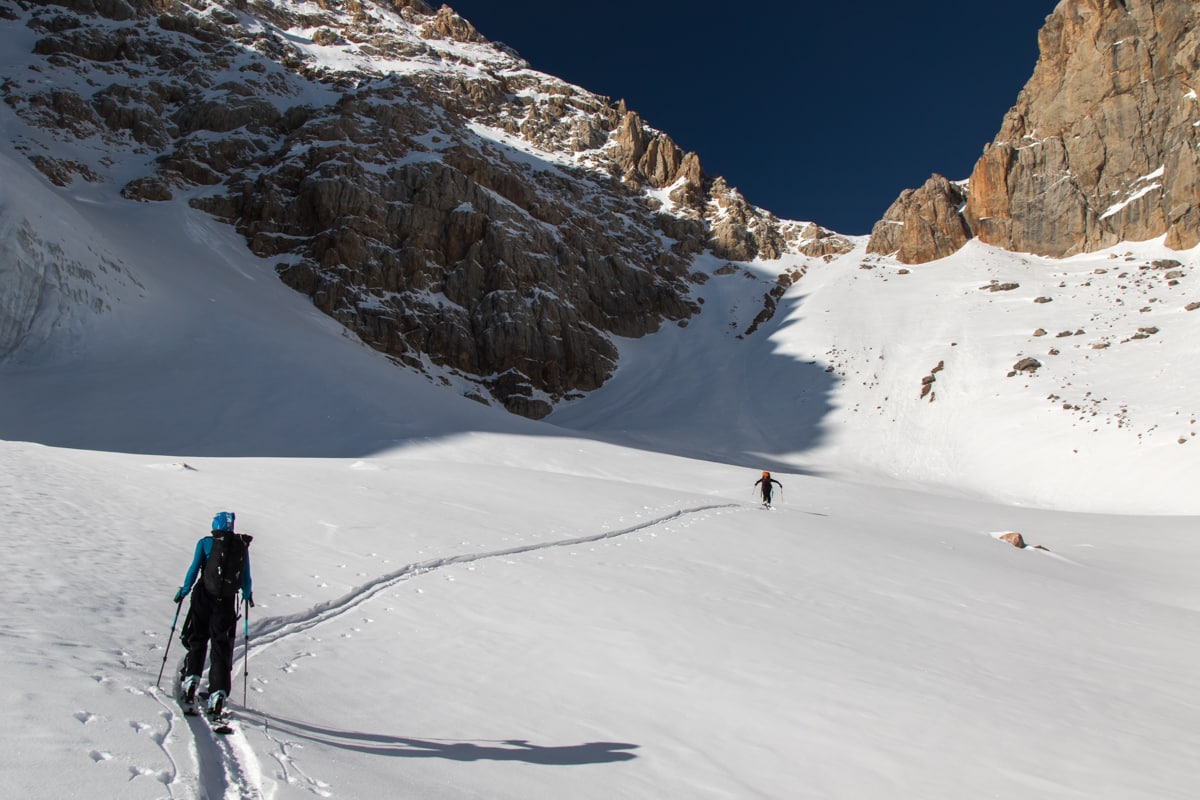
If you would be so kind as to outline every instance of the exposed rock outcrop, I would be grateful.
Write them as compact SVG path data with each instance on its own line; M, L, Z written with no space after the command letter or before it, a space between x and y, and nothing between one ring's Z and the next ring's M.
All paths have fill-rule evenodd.
M960 227L982 241L1007 249L1058 257L1099 249L1124 240L1145 240L1165 235L1168 246L1187 249L1200 242L1200 154L1197 125L1200 120L1200 6L1181 0L1061 0L1039 34L1040 56L1033 74L972 171L961 220L913 211L913 194L906 191L874 230L870 246L873 253L897 253L910 264L943 256L944 246L961 240Z
M1200 169L1195 122L1200 119L1200 104L1193 89L1200 74L1196 5L1172 0L1077 0L1061 3L1039 35L1040 58L1033 75L973 172L966 216L981 240L1004 247L1058 256L1097 249L1122 240L1143 240L1166 234L1171 247L1189 247L1200 241Z
M970 238L970 232L960 212L965 201L965 193L962 188L939 175L933 175L920 189L904 191L873 228L867 252L881 254L896 253L897 259L906 264L922 263L947 256L961 248Z
M123 179L122 196L153 203L181 197L236 226L256 254L273 260L282 279L373 347L441 381L474 384L513 412L540 418L558 401L598 387L612 374L617 354L611 336L640 337L700 312L692 293L691 260L706 249L727 260L775 259L785 252L834 253L849 250L849 242L815 226L799 238L720 179L705 175L699 160L624 106L530 69L516 53L487 39L448 6L435 10L420 0L322 0L310 5L268 0L191 3L177 0L62 0L21 9L8 22L36 31L37 66L2 83L3 100L28 124L96 151L96 158L62 161L28 143L29 158L55 183ZM116 153L135 154L143 175L113 168Z
M487 41L469 22L460 16L448 6L444 5L433 15L433 19L423 25L420 33L427 38L441 38L463 42L487 43ZM420 12L429 13L419 6L413 10Z
M783 232L786 245L807 256L825 258L848 253L853 249L853 245L846 237L824 228L814 223L810 223L802 227L798 233L789 226L784 227Z

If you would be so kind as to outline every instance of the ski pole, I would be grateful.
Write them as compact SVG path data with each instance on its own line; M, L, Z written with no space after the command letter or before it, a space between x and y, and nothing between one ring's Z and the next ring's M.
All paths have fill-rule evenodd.
M168 656L171 643L174 637L176 627L182 604L182 596L177 602L177 606L169 637L168 644L165 649L162 664L156 682L156 688L160 689L161 679Z
M249 610L250 606L249 599L244 599L244 647L243 660L244 666L243 699L243 709L247 708L248 684L248 662L249 658L248 623Z

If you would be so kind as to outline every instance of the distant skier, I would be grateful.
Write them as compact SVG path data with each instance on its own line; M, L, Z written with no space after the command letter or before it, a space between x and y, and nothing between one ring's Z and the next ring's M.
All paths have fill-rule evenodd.
M772 484L776 484L782 488L782 484L778 481L772 478L768 471L763 471L760 479L755 482L755 486L761 485L761 492L762 502L765 507L770 508L773 494Z
M238 615L237 594L240 589L244 603L253 608L252 583L248 549L252 536L234 533L235 513L221 511L213 518L211 535L200 539L196 545L193 561L188 570L182 587L175 593L174 600L178 605L200 580L183 627L181 639L188 652L180 675L182 696L188 707L194 706L207 653L209 661L207 713L215 719L220 716L231 688L231 670Z

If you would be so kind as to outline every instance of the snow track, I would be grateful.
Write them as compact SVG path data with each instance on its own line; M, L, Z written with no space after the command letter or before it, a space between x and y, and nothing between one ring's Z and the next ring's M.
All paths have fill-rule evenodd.
M257 757L239 729L234 734L220 735L214 733L208 720L198 717L184 717L191 729L195 743L200 797L210 800L260 800L264 796L261 787L261 770Z
M257 757L238 727L232 735L217 735L208 720L201 716L188 716L182 713L173 691L169 693L152 692L167 711L164 715L168 718L169 725L163 748L175 768L175 776L170 785L181 785L187 795L206 800L261 800L264 796L261 786L261 770ZM178 761L165 745L176 727L174 720L180 720L191 735L190 750L195 772L194 778L181 770ZM183 658L179 659L172 673L172 681L183 667Z
M575 546L623 536L645 530L685 517L713 510L743 508L741 504L725 503L686 508L623 529L573 538L537 543L493 551L463 554L412 563L359 586L341 597L314 606L305 612L266 619L251 626L251 636L257 648L268 645L296 633L310 629L343 614L400 582L447 566L516 555L553 548Z

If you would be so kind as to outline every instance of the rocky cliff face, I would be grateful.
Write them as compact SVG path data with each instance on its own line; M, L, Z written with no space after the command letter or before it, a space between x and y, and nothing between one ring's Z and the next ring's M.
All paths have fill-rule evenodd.
M966 197L966 187L950 182L940 175L933 175L920 189L904 191L873 228L868 252L884 254L897 253L899 258L906 263L922 262L947 256L955 252L971 238L971 233L961 213Z
M693 258L707 250L724 259L775 258L787 251L819 255L849 250L848 241L819 228L798 230L753 207L722 180L705 175L698 160L623 106L533 70L509 49L493 45L447 6L435 11L420 0L322 0L308 5L268 0L60 0L44 4L0 0L0 24L25 26L33 56L2 83L5 102L26 122L72 147L71 159L37 135L18 143L33 163L54 183L120 180L126 200L152 202L182 199L235 225L256 254L274 261L281 278L378 350L444 381L464 379L482 388L475 395L531 417L544 416L558 400L598 387L612 374L617 354L611 336L639 337L700 312L691 295Z
M1143 240L1165 235L1168 246L1185 249L1200 242L1200 159L1197 135L1200 107L1196 92L1200 75L1200 9L1189 0L1061 0L1039 35L1040 57L1033 74L971 173L961 214L930 213L934 205L957 202L937 184L902 196L872 232L871 252L896 254L908 264L945 256L945 247L964 241L962 232L1003 248L1058 257L1099 249L1123 240ZM897 233L897 223L918 228Z

